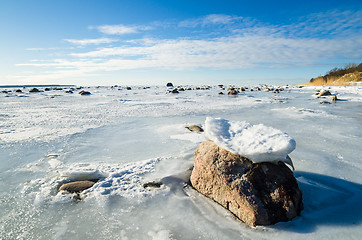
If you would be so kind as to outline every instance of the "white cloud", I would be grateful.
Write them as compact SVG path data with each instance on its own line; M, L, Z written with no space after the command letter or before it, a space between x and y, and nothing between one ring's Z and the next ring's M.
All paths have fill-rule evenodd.
M79 45L83 45L81 46L93 44L96 45L100 44L116 42L118 41L117 39L103 38L99 38L97 39L64 39L64 41L74 44Z

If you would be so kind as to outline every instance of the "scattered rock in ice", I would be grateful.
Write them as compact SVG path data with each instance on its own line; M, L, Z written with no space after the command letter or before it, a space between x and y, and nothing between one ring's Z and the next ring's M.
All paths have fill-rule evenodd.
M186 126L186 128L192 132L203 132L204 131L200 126L194 125L189 125L191 126Z
M144 183L143 186L145 188L159 188L163 185L162 184L161 182L152 181L150 182Z
M85 91L83 90L78 93L81 95L89 95L92 94L88 91Z
M226 94L229 95L237 95L238 93L238 91L234 89L230 89L232 90L228 90L230 91Z
M334 102L338 100L337 96L335 95L333 95L329 97L328 100L332 102Z
M87 189L92 187L98 180L99 179L94 179L96 180L91 180L77 181L63 184L59 189L59 191L65 191L71 193L78 193L83 191Z
M220 147L225 149L235 154L238 154L246 157L256 163L263 162L275 162L282 161L292 165L289 157L288 159L288 154L294 150L296 146L296 141L282 131L263 125L264 124L253 125L243 121L238 122L234 121L229 121L224 119L207 117L205 123L205 137L215 143Z
M32 93L39 92L41 91L36 88L33 88L28 91Z
M320 91L317 95L317 97L327 96L331 95L330 91L326 90L322 91Z

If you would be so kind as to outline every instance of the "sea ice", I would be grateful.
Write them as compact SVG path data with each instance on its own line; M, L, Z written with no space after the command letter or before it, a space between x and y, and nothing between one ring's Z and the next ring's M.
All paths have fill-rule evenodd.
M294 150L296 146L296 141L282 131L263 125L264 124L253 125L243 121L229 121L224 119L207 117L205 123L205 135L207 139L211 140L221 147L235 154L238 154L246 157L256 163L263 162L270 162L283 161L292 165L288 154Z

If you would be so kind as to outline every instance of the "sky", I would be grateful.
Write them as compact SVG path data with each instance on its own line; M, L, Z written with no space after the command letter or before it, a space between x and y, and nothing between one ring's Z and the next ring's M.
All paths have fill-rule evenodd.
M360 63L362 58L362 0L338 0L318 1L314 0L264 1L225 0L221 1L189 0L76 0L0 0L0 85L45 84L103 85L163 85L169 81L179 85L232 84L296 84L306 82L313 78L324 74L333 67L342 67L349 63Z

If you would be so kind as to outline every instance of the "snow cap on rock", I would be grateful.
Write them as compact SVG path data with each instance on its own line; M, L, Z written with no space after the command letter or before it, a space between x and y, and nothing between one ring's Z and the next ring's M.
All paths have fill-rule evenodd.
M296 142L291 137L279 130L262 124L254 125L248 123L244 121L231 121L219 118L215 118L207 117L205 123L205 137L215 143L220 147L225 149L235 154L238 154L246 157L255 163L264 162L273 162L282 161L288 163L292 166L291 159L287 156L296 148Z

